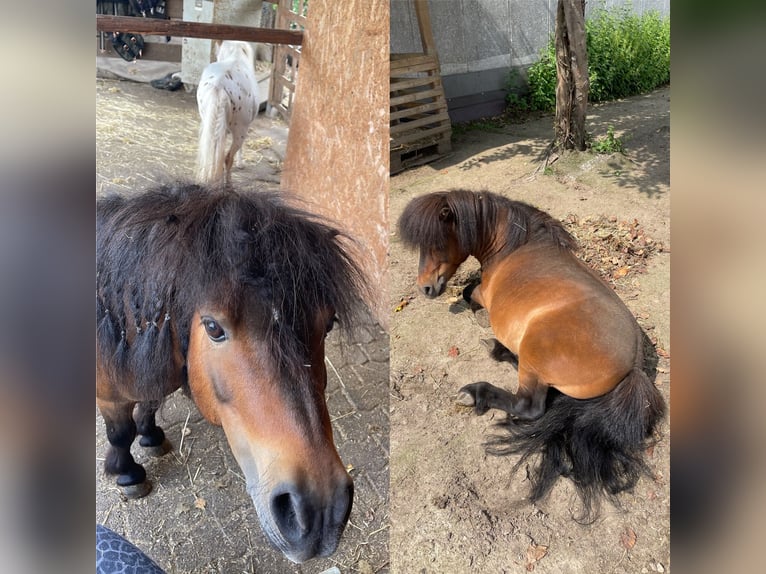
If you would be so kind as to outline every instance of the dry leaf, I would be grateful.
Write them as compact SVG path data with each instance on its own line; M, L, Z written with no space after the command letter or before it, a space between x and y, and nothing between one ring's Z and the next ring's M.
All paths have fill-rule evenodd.
M619 279L624 277L628 274L628 270L629 271L627 267L622 267L618 269L612 274L615 279Z
M199 509L204 510L206 507L206 500L203 498L199 497L195 499L194 506Z
M528 547L526 557L526 570L530 571L534 570L535 563L543 558L547 554L548 546L533 544Z
M458 356L460 352L458 348L459 347L453 346L448 350L448 355L453 358Z
M626 550L630 550L635 546L637 538L635 531L631 527L626 527L621 534L620 539L621 544Z
M399 304L395 307L395 312L399 312L403 310L409 303L410 302L406 299L402 299Z

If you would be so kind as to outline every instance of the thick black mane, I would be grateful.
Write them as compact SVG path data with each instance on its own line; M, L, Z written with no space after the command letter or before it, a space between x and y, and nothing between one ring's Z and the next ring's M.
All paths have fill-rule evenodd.
M416 197L406 207L399 220L399 234L404 243L412 247L431 247L446 249L449 236L456 236L461 249L468 253L474 253L494 239L499 229L503 229L501 256L509 253L525 243L536 241L550 241L565 249L577 250L577 243L560 222L544 212L526 203L511 200L505 197L486 191L477 192L456 189L448 191L433 193Z
M156 393L172 369L173 348L180 348L185 358L192 314L201 304L212 304L236 318L244 312L261 317L274 357L283 371L296 372L307 359L307 338L318 309L332 307L341 324L352 325L362 310L364 284L361 272L340 241L344 235L314 215L285 204L278 194L254 190L215 189L192 184L179 183L159 187L131 197L115 195L97 200L97 338L102 362L115 373L131 373L148 394Z

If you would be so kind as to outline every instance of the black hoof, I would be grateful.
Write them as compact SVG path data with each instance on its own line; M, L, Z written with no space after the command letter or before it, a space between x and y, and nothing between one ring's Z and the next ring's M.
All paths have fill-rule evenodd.
M151 481L146 480L145 481L137 484L126 485L124 486L118 483L118 487L124 496L129 499L138 499L144 497L150 493L152 489Z
M144 446L144 452L148 455L154 457L160 457L168 453L172 450L172 445L169 440L165 438L162 443L158 445L154 445Z
M489 409L482 389L489 383L479 382L463 386L458 392L456 399L457 403L463 406L473 406L476 414L481 415L485 414Z

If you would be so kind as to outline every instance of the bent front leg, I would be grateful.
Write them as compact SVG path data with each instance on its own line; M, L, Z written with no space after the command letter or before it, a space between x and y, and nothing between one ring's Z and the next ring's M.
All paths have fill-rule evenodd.
M480 382L466 385L458 391L457 401L466 406L473 406L477 415L483 415L490 409L495 408L503 411L520 420L534 420L544 415L548 386L537 381L536 377L519 371L519 389L515 394L497 387L487 382Z
M484 307L484 303L480 287L482 281L478 280L471 283L465 287L462 293L462 297L469 305L472 312L475 312Z
M482 341L490 350L490 354L491 358L498 362L507 362L512 364L518 370L518 356L511 351L496 339L487 339Z

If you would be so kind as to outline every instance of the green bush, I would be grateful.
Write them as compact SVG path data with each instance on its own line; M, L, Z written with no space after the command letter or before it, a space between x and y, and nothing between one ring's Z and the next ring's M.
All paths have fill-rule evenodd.
M590 89L588 101L597 102L611 100L647 92L670 81L670 19L652 11L639 15L634 14L626 7L607 9L600 9L586 21L586 26ZM552 38L538 61L528 69L529 92L527 96L530 109L546 111L555 109L556 72L555 57L555 39Z

